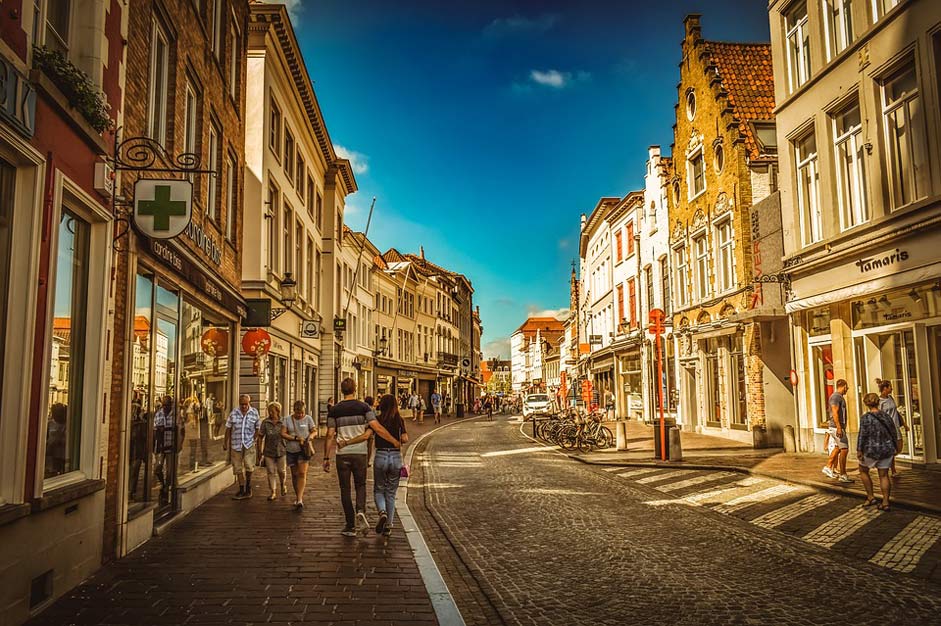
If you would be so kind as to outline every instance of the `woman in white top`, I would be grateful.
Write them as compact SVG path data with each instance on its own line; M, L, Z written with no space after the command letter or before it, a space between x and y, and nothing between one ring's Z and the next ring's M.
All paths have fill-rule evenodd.
M292 476L292 484L296 495L294 506L299 509L304 506L303 500L307 479L308 466L310 457L307 451L313 449L313 440L315 436L315 424L313 418L305 413L305 404L301 401L296 401L293 406L293 414L284 418L284 427L283 436L286 441L287 463L291 470Z

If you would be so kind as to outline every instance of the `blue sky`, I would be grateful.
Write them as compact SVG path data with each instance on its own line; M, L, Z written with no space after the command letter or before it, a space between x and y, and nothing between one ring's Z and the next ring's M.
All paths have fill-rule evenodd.
M473 282L484 325L484 357L509 353L506 338L532 313L568 307L568 279L572 260L577 258L579 214L591 211L599 197L641 189L647 146L658 143L669 154L684 14L701 12L705 39L732 41L768 41L767 3L762 0L637 2L565 1L523 2L467 1L293 0L298 36L333 141L353 160L360 191L348 199L347 223L362 230L371 197L378 197L369 236L379 248L416 252L422 245L429 260L467 275Z

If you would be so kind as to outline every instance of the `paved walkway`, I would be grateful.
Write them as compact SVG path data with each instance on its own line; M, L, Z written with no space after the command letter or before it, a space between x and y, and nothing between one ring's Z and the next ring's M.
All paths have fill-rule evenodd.
M209 500L158 537L153 538L129 556L111 564L53 604L30 623L38 625L52 625L265 624L312 623L341 626L437 624L435 613L405 534L399 524L389 539L370 535L350 539L339 535L343 522L335 471L323 473L320 439L310 469L304 511L294 511L290 483L287 496L269 503L265 472L261 468L253 474L254 498L243 501L231 500L235 486ZM426 419L422 427L407 420L408 431L413 440L434 427L433 420ZM370 471L368 503L371 521L375 522Z
M706 482L676 486L705 472L662 468L605 468L577 463L520 435L518 422L500 417L493 422L469 421L438 431L417 449L415 464L425 497L412 499L420 492L418 480L410 486L409 501L468 625L607 624L802 624L935 624L941 607L940 588L925 568L938 563L937 553L925 552L921 535L935 531L933 525L908 512L881 514L875 524L860 524L856 518L802 539L826 522L805 488L785 485L772 493L775 481L749 476L710 477L711 485L726 485L730 491L699 498L701 504L693 506L683 498L719 490ZM828 513L863 511L850 497L824 506ZM643 469L662 478L644 483L616 474ZM786 500L802 503L780 514L767 514ZM898 540L891 547L879 538L893 529ZM900 533L897 527L906 515L912 518L909 531ZM675 486L671 496L656 487ZM833 581L838 585L838 600L834 601ZM425 526L427 520L437 528L433 533ZM898 573L912 567L914 576Z
M681 436L684 453L683 462L668 462L670 466L724 469L738 469L752 473L808 485L833 492L863 498L865 493L858 477L858 463L851 458L847 464L847 472L855 481L848 486L826 478L820 471L827 459L821 454L788 454L779 449L755 450L749 445L721 438L684 431ZM941 467L928 466L912 467L899 461L898 468L901 473L893 482L893 500L900 505L941 514ZM628 421L628 451L609 449L583 454L571 454L582 460L602 464L651 464L660 463L653 458L653 440L654 428L638 421Z

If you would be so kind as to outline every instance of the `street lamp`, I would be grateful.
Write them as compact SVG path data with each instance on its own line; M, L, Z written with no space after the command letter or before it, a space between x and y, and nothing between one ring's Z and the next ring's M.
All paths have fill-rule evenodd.
M291 272L285 272L284 277L279 284L280 290L281 300L285 307L271 309L271 319L275 319L291 308L296 298L296 291L297 283L293 278Z
M375 356L385 356L387 348L388 343L388 339L383 335L378 341L377 349L373 351Z

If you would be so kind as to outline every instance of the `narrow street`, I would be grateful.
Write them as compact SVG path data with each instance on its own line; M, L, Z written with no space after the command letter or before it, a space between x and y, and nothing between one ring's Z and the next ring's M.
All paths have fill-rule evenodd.
M501 416L490 422L476 420L453 425L433 435L417 452L408 500L467 624L660 624L835 624L936 623L941 606L938 542L929 540L938 519L897 510L872 523L875 514L858 508L858 499L815 495L809 488L731 473L662 469L597 468L574 461L521 435L519 421Z

